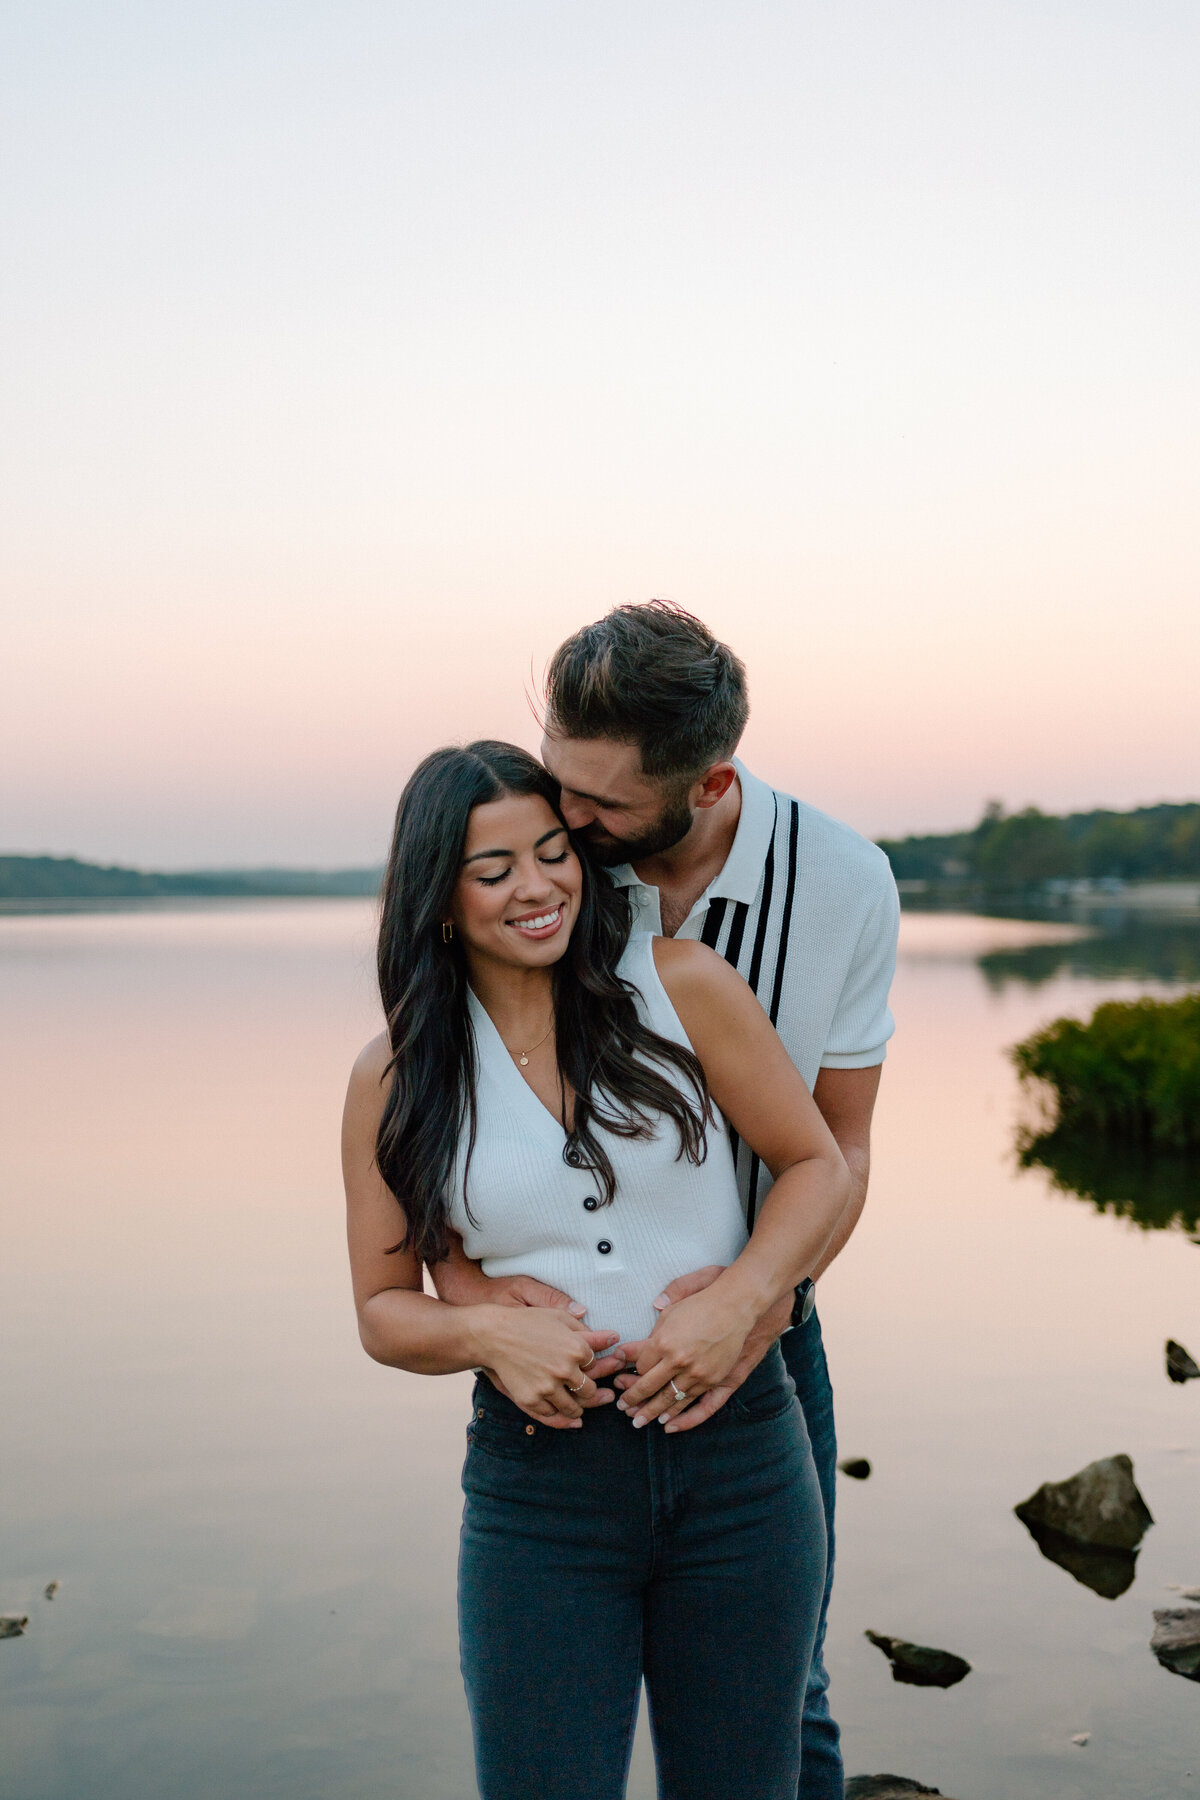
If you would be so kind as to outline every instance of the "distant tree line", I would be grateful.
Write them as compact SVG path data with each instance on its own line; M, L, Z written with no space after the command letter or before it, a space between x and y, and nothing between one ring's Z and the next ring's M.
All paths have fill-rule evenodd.
M378 868L325 871L270 869L159 873L118 866L96 865L73 858L0 855L0 904L47 900L152 898L174 896L197 897L257 897L371 895L377 892L382 871Z
M1028 888L1055 879L1134 880L1200 878L1200 803L1162 804L1120 812L1104 809L1061 816L1044 813L1034 807L1007 814L999 802L991 802L973 831L881 841L898 881L921 880L936 883L976 883L991 887Z

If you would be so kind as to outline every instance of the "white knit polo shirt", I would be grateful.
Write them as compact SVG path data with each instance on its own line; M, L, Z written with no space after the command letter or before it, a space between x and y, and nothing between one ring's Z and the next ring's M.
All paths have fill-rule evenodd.
M860 1069L882 1063L895 1025L887 1001L895 964L900 903L886 854L846 825L758 780L738 761L742 808L733 845L723 868L696 903L675 936L708 941L745 975L773 1019L790 1058L811 1090L821 1069ZM628 864L608 871L615 882L629 890L636 932L662 933L659 890L641 882ZM737 1157L739 1186L752 1218L771 1181L741 1144Z

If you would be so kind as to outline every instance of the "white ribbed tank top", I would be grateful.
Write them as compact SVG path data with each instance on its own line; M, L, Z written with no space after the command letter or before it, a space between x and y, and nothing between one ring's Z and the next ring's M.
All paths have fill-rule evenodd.
M564 1161L565 1132L521 1076L484 1007L469 990L468 1003L477 1051L477 1133L468 1178L471 1217L467 1214L462 1185L465 1131L451 1195L450 1218L469 1255L491 1276L529 1274L586 1304L588 1328L618 1331L624 1342L647 1337L658 1316L651 1302L672 1278L711 1263L731 1263L746 1244L747 1234L726 1127L719 1114L707 1133L707 1159L698 1167L679 1155L678 1129L662 1117L652 1138L626 1140L608 1131L601 1134L616 1177L616 1199L604 1207L593 1175ZM657 973L650 934L638 934L630 940L617 971L636 988L641 1019L662 1037L691 1046ZM660 1072L682 1087L668 1067Z

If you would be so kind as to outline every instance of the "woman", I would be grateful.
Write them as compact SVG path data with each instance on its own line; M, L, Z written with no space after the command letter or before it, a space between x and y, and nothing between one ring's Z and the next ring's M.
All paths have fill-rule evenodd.
M662 1793L677 1800L795 1800L800 1712L824 1574L823 1518L803 1418L775 1347L721 1411L693 1432L671 1430L679 1411L729 1374L754 1323L816 1264L849 1194L838 1149L749 988L702 944L630 936L626 897L575 855L548 774L522 750L487 741L433 753L415 772L401 799L383 892L378 971L388 1029L361 1053L351 1078L343 1133L351 1260L362 1343L379 1362L430 1374L479 1369L468 1436L460 1577L461 1656L483 1800L617 1800L624 1793L640 1680L646 1678ZM444 1256L452 1229L491 1274L529 1272L586 1302L587 1325L563 1311L488 1304L453 1308L422 1291L422 1265ZM761 1156L776 1180L748 1241L724 1120ZM638 1381L617 1402L587 1374L600 1351L636 1342ZM675 1274L714 1262L728 1265L708 1289L656 1315L652 1300Z

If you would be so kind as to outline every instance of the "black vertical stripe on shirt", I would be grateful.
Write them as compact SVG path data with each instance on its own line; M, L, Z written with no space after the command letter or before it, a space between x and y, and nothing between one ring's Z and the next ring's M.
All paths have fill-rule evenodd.
M793 800L790 807L788 865L778 947L769 1014L773 1026L777 1024L787 955L797 873L799 810L797 802ZM751 1162L748 1187L747 1216L749 1228L753 1229L757 1206L757 1197L761 1165L760 1159L754 1154ZM766 907L758 922L761 932L766 915ZM772 838L771 852L773 858L774 842Z
M750 907L744 902L737 902L735 906L728 939L724 953L725 958L736 970L738 963Z
M769 1015L773 1025L777 1023L780 1008L783 980L788 948L797 872L799 817L798 803L793 799L790 808L790 820L787 880L777 959Z
M701 941L711 948L715 948L718 940L729 902L723 898L710 903L706 911L705 921L701 934Z
M749 985L757 994L774 884L775 839L778 816L778 804L776 799L774 821L764 869L760 907L751 960L747 978Z

